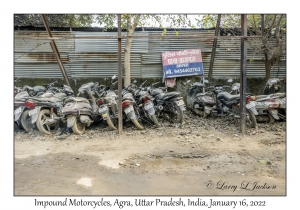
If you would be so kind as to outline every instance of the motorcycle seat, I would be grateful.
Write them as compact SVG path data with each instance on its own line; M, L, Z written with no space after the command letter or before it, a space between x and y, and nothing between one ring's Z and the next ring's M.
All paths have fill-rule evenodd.
M208 96L212 97L212 93L210 92L206 92L208 93L199 93L195 96L197 97L204 96Z
M224 97L226 99L224 100L231 101L241 98L240 97L240 95L239 94L235 95L233 95L227 92L222 92L218 94L217 98L219 99Z
M85 98L81 97L69 97L71 98L67 98L65 101L65 103L70 102L79 102L88 103L89 105L89 101Z
M269 95L259 95L254 97L256 97L256 99L260 99L265 98Z
M286 93L275 93L271 95L274 97L285 97L286 95Z
M168 98L178 96L181 94L178 92L167 92L169 93L165 93L163 96L163 98Z
M67 96L65 93L57 93L53 96L60 99L61 99Z

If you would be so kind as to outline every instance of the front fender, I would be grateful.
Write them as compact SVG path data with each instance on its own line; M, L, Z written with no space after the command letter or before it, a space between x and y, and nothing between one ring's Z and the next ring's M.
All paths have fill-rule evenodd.
M25 106L22 106L20 107L14 111L15 115L14 113L14 120L17 121L19 120L25 108Z
M76 116L70 115L71 116L67 116L67 127L69 128L73 126L76 119Z
M204 106L204 109L207 114L211 114L210 113L212 109L212 107L208 106Z
M279 120L280 119L278 115L278 111L275 109L268 109L268 112L277 120Z
M254 115L258 115L258 113L255 107L253 107L249 109Z
M31 116L31 120L32 124L36 122L40 112L41 108L41 106L38 106L34 108L37 109L37 112Z

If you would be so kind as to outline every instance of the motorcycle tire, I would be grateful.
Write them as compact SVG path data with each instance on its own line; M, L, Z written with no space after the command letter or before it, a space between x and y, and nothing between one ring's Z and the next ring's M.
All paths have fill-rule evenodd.
M110 116L109 115L106 121L108 125L111 130L117 130L116 125L117 127L116 123L113 122Z
M171 110L170 111L168 115L169 115L169 118L170 122L175 123L183 123L183 112L178 105L174 102L172 103L172 107L170 107Z
M131 119L131 120L134 124L138 130L143 130L144 129L142 125L140 124L136 118L135 119Z
M23 127L22 126L17 124L17 122L14 122L14 132L17 132L23 130Z
M81 122L79 117L76 117L76 118L72 127L73 134L74 133L80 135L82 135L85 131L86 125Z
M20 121L22 126L26 132L30 132L31 131L35 128L36 128L36 123L33 123L32 125L31 120L31 116L29 116L29 111L31 110L27 110L22 113Z
M205 118L209 117L208 116L208 115L205 111L204 109L203 116Z
M267 113L267 114L269 118L269 121L268 119L267 123L274 124L275 122L275 118L269 113Z
M61 123L57 122L50 125L43 123L44 122L48 119L50 119L50 110L48 109L42 109L39 114L36 123L37 127L40 132L47 135L55 134L58 129ZM56 115L54 112L54 117L56 117Z
M257 128L257 123L255 115L250 111L248 110L246 110L246 125L248 124L249 127L253 128Z
M153 123L158 127L160 127L160 123L159 125L156 115L151 115L150 117Z

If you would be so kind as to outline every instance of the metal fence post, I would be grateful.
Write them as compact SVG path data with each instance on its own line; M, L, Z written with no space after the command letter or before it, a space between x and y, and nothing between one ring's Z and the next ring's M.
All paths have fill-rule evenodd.
M246 69L247 60L247 16L246 14L242 14L241 17L241 35L245 37L241 38L241 59L240 78L240 125L240 130L242 134L245 134L245 130L246 126L245 127L246 109L245 105L246 103L246 80L247 68Z
M64 78L67 84L67 85L71 87L68 77L63 65L62 61L61 61L59 52L55 43L53 39L52 39L51 40L50 45L54 53L56 59L60 68ZM41 14L41 17L47 32L49 36L50 37L52 38L52 36L51 32L46 19L45 16L46 15Z
M122 118L123 120L122 113L122 63L121 46L121 14L118 14L118 133L121 134L123 130L123 123Z

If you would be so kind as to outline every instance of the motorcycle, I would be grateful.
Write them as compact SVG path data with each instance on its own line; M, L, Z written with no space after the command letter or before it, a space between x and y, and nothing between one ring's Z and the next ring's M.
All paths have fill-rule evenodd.
M204 83L208 83L208 81L207 80L203 80L201 84L201 82L197 82L193 83L187 94L187 107L198 115L201 116L205 118L212 114L214 110L213 108L215 104L215 100L213 96L213 92L205 92L205 89L212 89L215 87L205 87ZM186 82L188 83L191 81L189 80Z
M106 87L106 88L103 86L100 87L105 90L104 91L101 98L96 101L96 102L99 107L99 113L102 117L102 119L106 121L108 125L111 130L117 130L116 125L117 127L118 119L118 105L116 101L117 99L117 95L114 89L114 85L119 81L117 81L113 83L113 80L117 77L113 75L110 87Z
M21 118L22 125L25 124L27 125L31 123L32 124L36 123L36 125L39 131L44 134L52 134L58 130L60 123L63 119L61 118L63 105L63 100L64 98L72 96L74 93L70 87L64 84L61 88L51 87L44 93L37 97L30 98L23 103L28 108L23 114Z
M54 81L53 83L48 84L44 86L36 86L32 87L27 85L24 86L22 90L15 95L14 100L14 118L15 122L18 126L18 128L22 128L27 132L31 131L32 129L36 127L36 123L26 123L27 119L25 121L23 116L23 123L21 121L21 116L22 118L24 111L28 115L27 108L24 103L27 99L31 98L38 97L44 93L56 83L58 81Z
M279 78L270 78L266 83L265 87L264 88L263 93L264 95L268 95L276 93L279 93L281 90L281 88L279 84L277 84L281 81L280 80Z
M15 86L14 87L14 96L15 96L22 91L22 88ZM14 83L18 82L20 78L17 78L14 82Z
M122 90L122 105L123 113L125 113L123 116L125 120L126 121L131 120L134 125L135 125L137 129L142 130L144 129L142 125L140 123L141 117L134 97L132 93L135 90L133 89L134 85L132 83L126 87L125 86ZM118 94L118 97L120 97L120 94Z
M262 95L252 96L251 100L255 105L255 109L257 110L258 114L259 115L256 115L257 122L265 122L273 124L276 120L280 120L281 119L285 120L286 106L286 94L284 93L280 93L280 87L277 83L281 80L277 78L273 78L268 80L265 86L263 92L268 95ZM240 83L235 83L238 84L238 89L236 90L239 90L239 84ZM232 87L233 91L234 87Z
M184 100L183 102L183 97L180 96L180 92L164 92L165 89L166 91L166 87L154 88L155 85L159 83L160 82L157 82L147 86L147 90L149 93L154 99L153 101L157 115L157 117L163 116L163 115L167 117L170 122L175 123L183 123L184 118L182 112L186 110Z
M240 94L231 94L228 92L226 92L226 88L229 88L229 86L215 85L214 87L214 91L216 98L216 104L215 109L216 109L219 116L223 114L226 114L233 117L238 119L240 114ZM255 104L251 100L251 96L247 94L246 99L246 126L249 127L253 128L257 128L256 114L257 115L258 114L255 108Z
M160 127L160 124L159 124L155 114L155 110L153 101L154 99L149 93L146 88L143 87L147 80L146 80L138 87L134 85L133 88L133 92L137 106L138 109L142 116L144 120L149 119L155 126Z
M72 128L73 133L80 135L84 133L87 127L88 127L95 121L100 120L100 115L98 109L97 101L103 93L103 90L99 95L99 87L98 83L91 82L82 85L78 90L77 97L70 97L66 98L63 102L64 105L62 110L62 114L63 118L67 120L67 129Z

